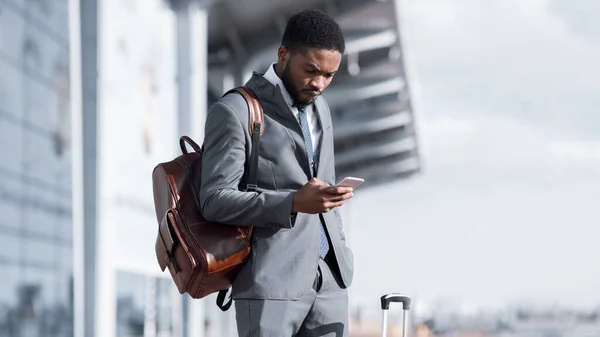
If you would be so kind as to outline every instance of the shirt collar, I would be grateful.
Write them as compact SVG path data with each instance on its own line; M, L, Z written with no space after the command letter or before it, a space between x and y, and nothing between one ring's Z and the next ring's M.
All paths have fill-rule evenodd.
M276 74L275 69L275 63L272 63L269 67L265 74L262 76L270 82L275 86L279 85L280 88L285 101L291 107L293 107L293 100L291 96L287 90L280 77Z

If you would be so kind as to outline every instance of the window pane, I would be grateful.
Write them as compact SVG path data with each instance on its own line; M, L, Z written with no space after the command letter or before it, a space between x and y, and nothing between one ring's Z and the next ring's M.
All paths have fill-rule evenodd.
M23 115L23 104L24 98L22 94L23 90L23 79L21 73L15 65L4 58L0 57L0 120L7 122L12 122L11 126L19 121L18 117ZM21 138L12 138L16 140ZM3 141L1 144L6 145Z
M23 262L28 265L37 266L50 269L56 267L58 256L58 248L53 242L46 238L35 235L36 239L23 240L22 249L23 253Z
M4 56L5 55L15 60L19 60L21 55L20 53L21 49L21 42L23 38L24 24L22 17L17 14L17 13L7 6L0 2L0 55ZM4 57L0 57L1 60Z
M7 264L15 264L19 261L22 244L19 234L18 229L7 227L0 225L0 266ZM6 272L2 272L3 278L5 273Z
M22 128L17 125L15 117L9 115L0 111L0 153L2 153L2 161L0 161L0 177L10 180L18 180L23 167L22 162L23 154L22 143L23 135Z
M0 226L16 228L20 227L22 223L22 212L23 208L22 203L23 193L20 182L17 175L13 172L1 171L1 163L0 166L0 214L3 214L0 218Z
M50 29L49 33L58 40L65 41L68 37L67 0L55 0L51 1L30 1L28 6L26 6L29 13L45 27Z

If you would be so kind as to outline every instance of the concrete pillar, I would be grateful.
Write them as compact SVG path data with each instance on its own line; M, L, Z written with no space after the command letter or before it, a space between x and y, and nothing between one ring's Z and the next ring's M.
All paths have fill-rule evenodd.
M69 0L70 80L71 122L72 179L73 249L74 324L74 337L88 337L95 336L97 321L96 299L97 283L97 217L97 186L96 182L97 166L97 109L96 105L97 95L97 0Z
M191 66L191 98L191 134L200 142L204 137L204 126L207 109L207 101L208 87L207 83L208 73L207 65L208 61L208 12L210 5L209 1L193 2L190 7L190 27L191 37L190 44Z
M177 1L174 7L177 14L177 42L178 114L179 119L178 126L178 135L188 135L200 145L203 141L204 135L204 125L207 109L207 75L208 11L212 1ZM188 295L182 297L180 331L178 336L187 337L204 337L204 300L193 300Z
M178 4L175 9L177 18L177 28L176 32L177 48L177 77L178 89L177 93L178 115L178 130L180 135L189 134L189 129L191 114L191 101L190 97L191 93L191 76L190 72L191 64L190 45L191 41L190 34L190 7L188 2L184 4Z

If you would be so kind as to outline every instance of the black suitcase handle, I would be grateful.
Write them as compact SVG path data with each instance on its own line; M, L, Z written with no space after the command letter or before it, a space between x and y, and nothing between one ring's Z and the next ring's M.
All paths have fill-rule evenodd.
M387 316L391 303L401 303L403 308L403 317L402 336L406 337L408 333L408 317L407 313L410 309L411 305L411 300L409 297L399 294L395 293L392 293L381 296L381 308L383 313L382 320L382 336L385 337L387 336Z
M381 309L384 310L389 310L390 304L390 303L395 302L402 303L403 307L403 310L410 310L411 303L411 299L409 297L401 295L402 294L397 294L391 293L393 294L387 294L382 296L381 299Z

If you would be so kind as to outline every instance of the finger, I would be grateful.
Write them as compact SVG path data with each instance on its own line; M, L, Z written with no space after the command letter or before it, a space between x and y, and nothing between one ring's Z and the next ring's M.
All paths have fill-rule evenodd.
M330 210L337 207L341 207L344 204L345 200L341 200L341 201L332 202L328 202L325 204L325 208L326 210Z
M308 182L314 186L318 186L321 189L325 189L329 187L330 185L327 183L323 181L318 179L319 178L313 178Z
M332 186L325 189L323 190L327 193L335 195L342 195L344 194L353 192L353 189L350 187L346 187Z
M331 196L325 199L328 201L331 202L337 202L346 200L350 199L353 195L353 194L351 191L350 193L346 193L344 194Z

